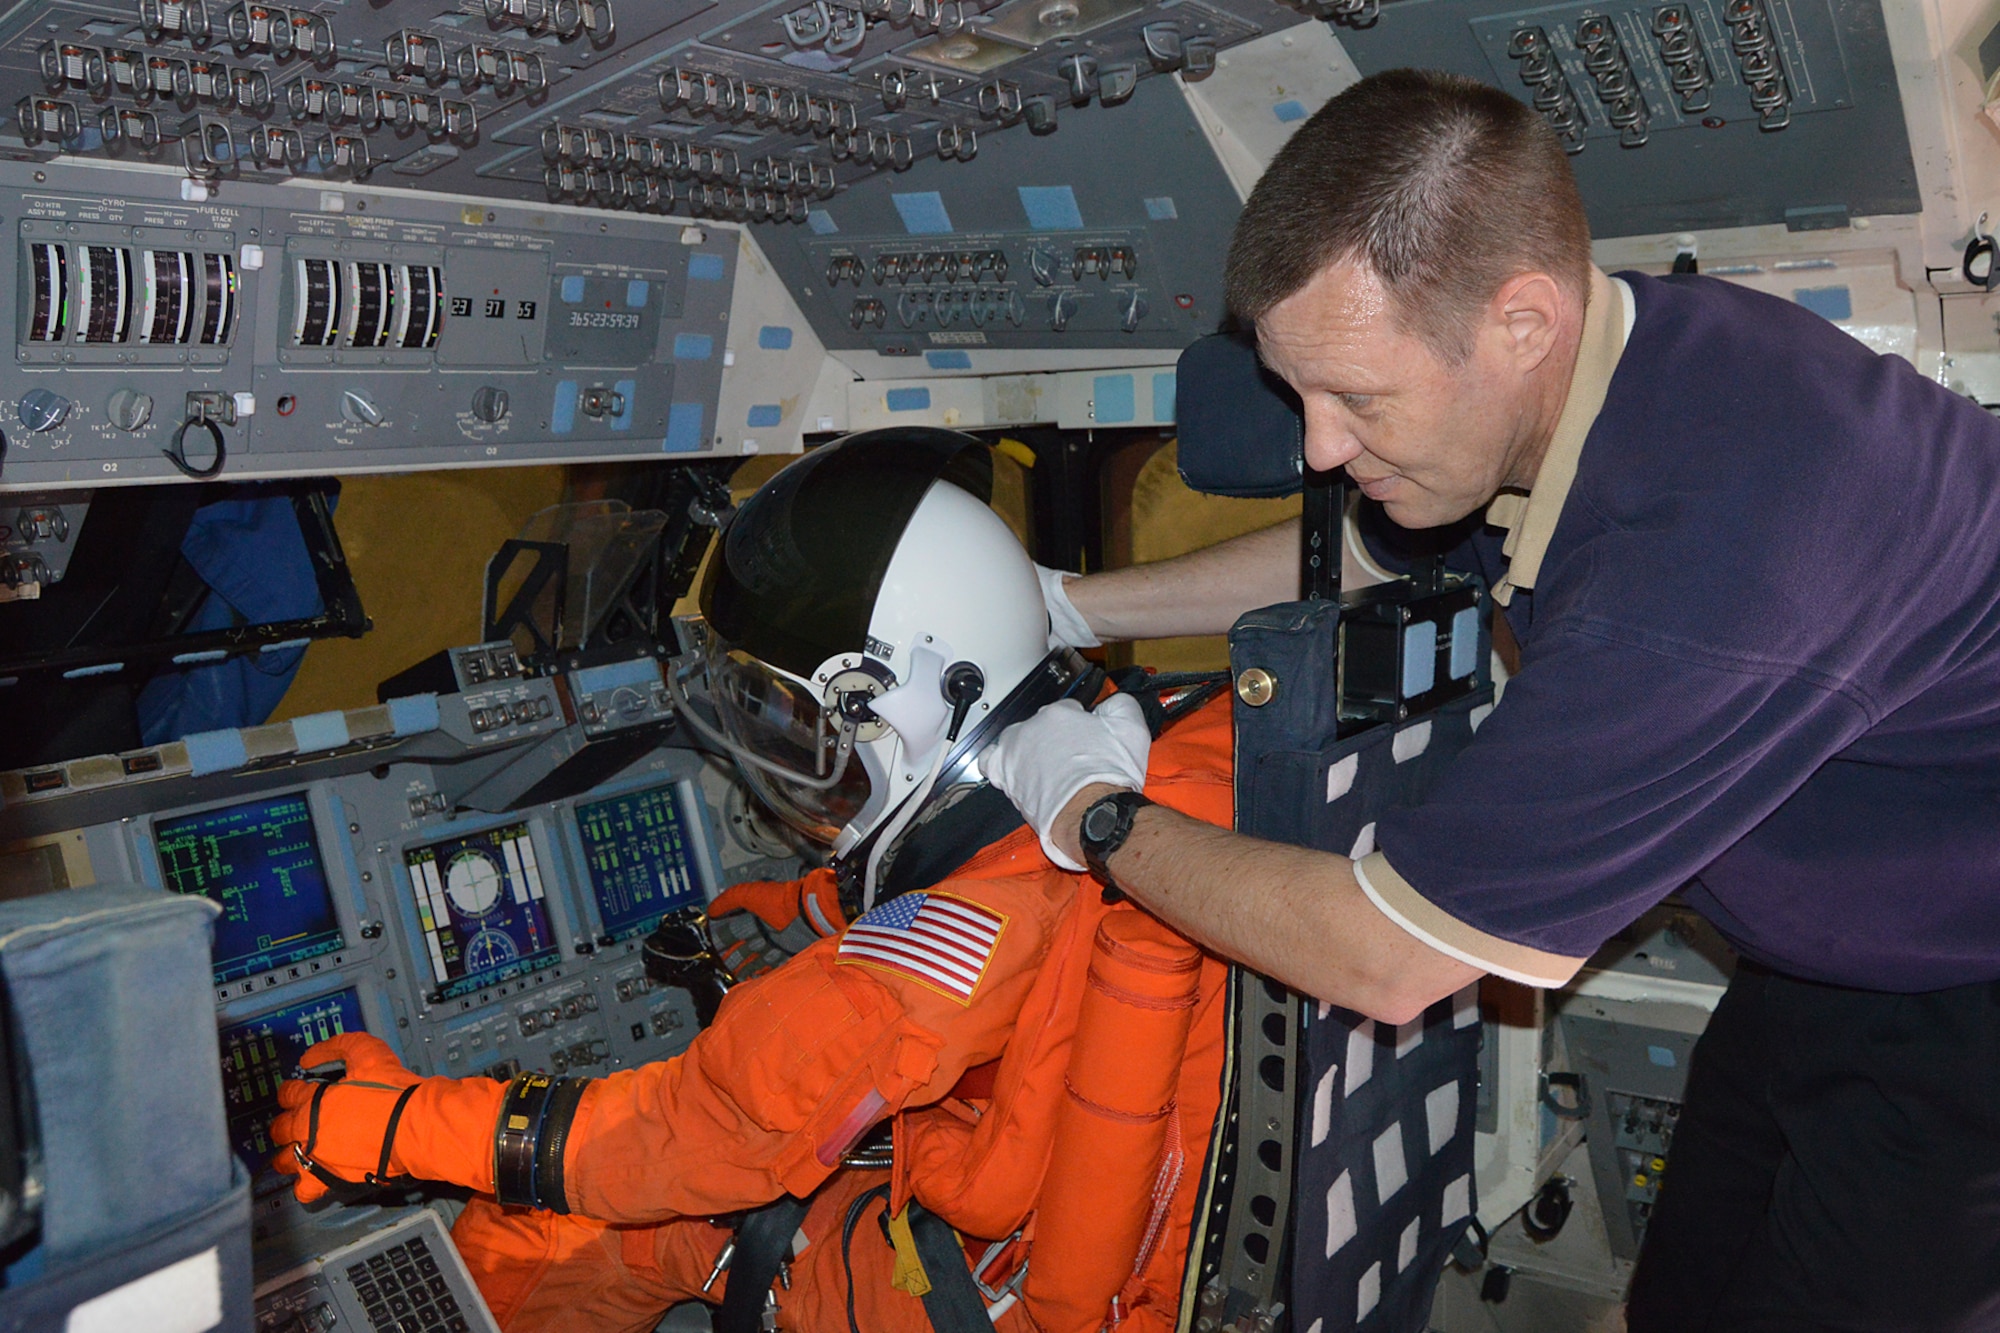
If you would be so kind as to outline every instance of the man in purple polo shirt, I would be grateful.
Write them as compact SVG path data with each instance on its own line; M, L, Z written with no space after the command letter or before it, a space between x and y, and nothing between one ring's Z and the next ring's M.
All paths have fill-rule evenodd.
M1231 307L1255 326L1262 359L1301 395L1311 465L1346 468L1380 518L1376 554L1391 556L1400 531L1458 526L1451 562L1486 577L1520 646L1519 668L1498 708L1423 805L1390 814L1360 861L1260 842L1142 806L1114 848L1089 847L1133 898L1192 936L1310 995L1399 1023L1483 973L1558 987L1610 936L1675 889L1712 919L1746 960L1696 1052L1670 1179L1649 1229L1630 1304L1633 1330L1808 1328L1945 1330L2000 1327L2000 422L1795 305L1710 279L1604 275L1591 264L1586 219L1562 151L1536 114L1503 94L1459 77L1403 71L1368 78L1328 104L1281 151L1247 203L1228 260ZM1296 524L1184 558L1048 587L1055 630L1076 642L1222 631L1247 608L1296 598ZM1060 704L1003 736L987 766L1066 865L1081 863L1083 812L1129 783L1129 742Z

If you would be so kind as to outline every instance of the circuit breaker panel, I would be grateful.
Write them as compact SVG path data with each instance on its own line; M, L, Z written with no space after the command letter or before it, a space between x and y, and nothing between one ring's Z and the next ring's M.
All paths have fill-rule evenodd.
M0 387L7 487L81 485L201 474L226 458L230 475L397 469L455 463L701 454L712 449L738 239L733 228L652 222L354 188L233 186L212 200L182 200L181 182L162 174L0 164L0 223L16 247L15 283L0 287L16 336L15 364Z
M1596 237L1779 223L1794 231L1840 229L1863 215L1912 214L1923 208L1881 0L1628 0L1524 6L1513 0L1440 0L1383 7L1383 22L1341 39L1363 74L1407 65L1451 69L1493 84L1542 112L1568 150Z
M1221 262L1240 205L1183 99L1165 82L1148 82L1123 105L1066 120L1059 136L997 138L981 149L992 170L971 173L951 162L924 161L896 179L866 181L815 209L808 227L764 237L768 253L828 347L923 359L931 368L984 370L987 351L1085 349L1116 352L1176 350L1216 327L1222 316ZM1147 155L1145 172L1123 169L1138 153Z

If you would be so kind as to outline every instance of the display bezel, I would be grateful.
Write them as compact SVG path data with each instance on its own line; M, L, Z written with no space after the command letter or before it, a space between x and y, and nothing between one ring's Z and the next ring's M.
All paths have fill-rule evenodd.
M203 818L234 809L292 799L300 800L306 808L308 829L338 936L330 943L279 959L268 953L244 955L226 968L218 966L211 971L211 981L221 992L241 986L247 995L260 980L266 986L313 976L350 950L359 938L341 857L329 854L329 845L337 852L340 844L325 837L324 800L311 786L213 802L158 813L145 823L145 860L159 888L178 893L170 884L161 844L161 829L165 826ZM243 966L253 961L261 965Z
M598 944L604 946L649 933L659 918L615 928L608 925L589 855L591 845L583 832L583 810L587 807L659 791L669 793L687 840L689 866L699 904L706 905L717 893L717 871L704 803L695 780L687 778L665 778L655 772L632 781L609 784L565 802L563 827L577 871L579 899L588 916Z
M397 888L397 910L405 925L407 960L427 1001L433 1005L455 1000L466 1006L515 991L516 985L558 969L571 953L576 935L569 905L573 898L568 868L554 852L542 815L516 812L501 817L451 821L424 827L419 835L402 840L384 857ZM480 836L518 824L523 825L534 852L542 891L541 899L552 937L551 946L530 958L438 983L419 909L410 855L459 839Z

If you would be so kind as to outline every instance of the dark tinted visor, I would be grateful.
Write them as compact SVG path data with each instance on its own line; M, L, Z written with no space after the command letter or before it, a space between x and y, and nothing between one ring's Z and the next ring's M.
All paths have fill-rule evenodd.
M738 509L724 528L701 591L700 609L714 632L745 653L804 677L837 653L863 651L875 601L892 556L915 509L933 484L945 479L984 501L991 500L992 464L988 447L969 435L933 428L893 428L848 436L812 452L784 469Z

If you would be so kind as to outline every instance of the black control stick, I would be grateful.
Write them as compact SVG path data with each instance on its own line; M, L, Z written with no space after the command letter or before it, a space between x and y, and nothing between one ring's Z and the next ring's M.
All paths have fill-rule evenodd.
M722 999L734 983L734 978L714 950L706 931L707 919L703 908L691 907L668 913L644 942L643 952L646 974L654 983L688 991L693 1001L699 1026L705 1028L715 1020Z

